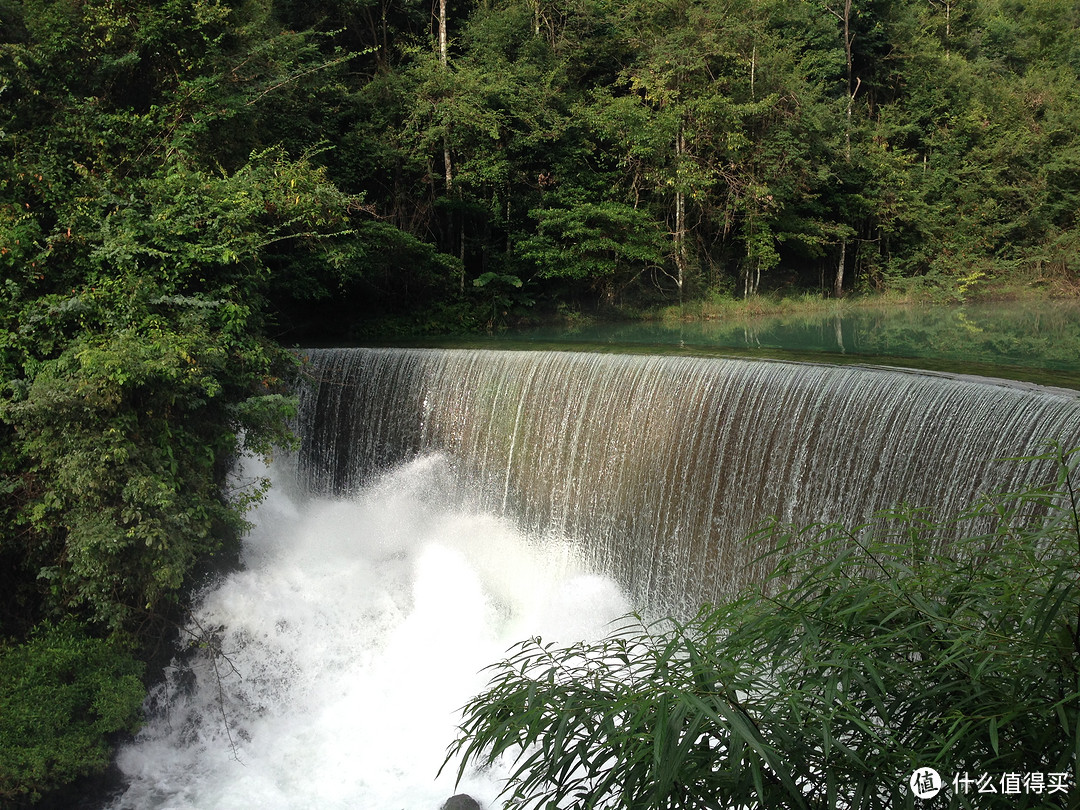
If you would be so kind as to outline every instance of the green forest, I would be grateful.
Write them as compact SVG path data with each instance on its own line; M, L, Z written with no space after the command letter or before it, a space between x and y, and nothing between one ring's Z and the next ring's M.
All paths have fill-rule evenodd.
M0 803L25 804L105 767L114 735L136 728L144 688L176 628L189 587L234 556L256 490L233 490L227 475L238 454L289 446L296 343L379 334L493 330L529 318L632 312L683 302L805 292L831 297L888 291L956 301L984 287L1076 289L1080 265L1080 5L1072 0L343 0L0 0L0 687Z

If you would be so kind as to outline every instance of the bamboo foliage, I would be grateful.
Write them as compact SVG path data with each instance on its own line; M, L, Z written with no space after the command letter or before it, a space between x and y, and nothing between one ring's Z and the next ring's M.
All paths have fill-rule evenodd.
M1065 807L1069 791L990 796L956 789L950 782L957 774L1064 774L1073 781L1080 742L1080 690L1078 686L1080 591L1077 563L1080 545L1076 454L1054 450L1060 475L1057 487L985 498L960 520L989 512L1000 520L995 531L940 548L938 525L917 509L899 509L880 535L836 525L769 529L781 542L776 572L765 584L731 604L708 606L688 621L628 619L603 640L561 647L530 638L494 667L487 690L466 704L460 737L448 749L461 777L469 764L512 763L506 789L508 808L894 808L915 806L908 778L917 767L935 767L957 807Z

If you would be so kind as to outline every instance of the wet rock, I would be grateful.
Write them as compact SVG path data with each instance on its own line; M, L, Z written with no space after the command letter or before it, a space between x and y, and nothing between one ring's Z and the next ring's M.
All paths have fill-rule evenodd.
M440 810L481 810L481 807L477 801L467 794L456 794L448 799L442 806Z

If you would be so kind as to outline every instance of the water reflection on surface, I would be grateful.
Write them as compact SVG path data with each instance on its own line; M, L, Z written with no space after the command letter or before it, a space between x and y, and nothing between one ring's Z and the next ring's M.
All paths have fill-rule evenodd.
M868 307L844 306L813 313L749 316L727 319L590 325L513 331L467 341L467 345L506 348L558 348L583 350L761 357L835 363L857 363L907 367L1013 379L1080 390L1080 301L1037 301L942 306ZM459 339L453 345L466 345Z

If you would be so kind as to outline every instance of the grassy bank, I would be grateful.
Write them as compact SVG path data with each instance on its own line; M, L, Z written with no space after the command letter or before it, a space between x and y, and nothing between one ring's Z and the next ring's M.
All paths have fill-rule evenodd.
M634 313L635 318L660 322L713 320L741 320L760 316L841 314L859 310L887 309L899 307L954 306L1002 301L1049 302L1059 300L1080 300L1080 286L1073 280L1064 278L1046 279L1031 278L1020 282L1009 280L981 283L961 292L912 287L854 294L839 299L824 296L817 292L785 293L769 293L743 298L714 294L697 299Z

